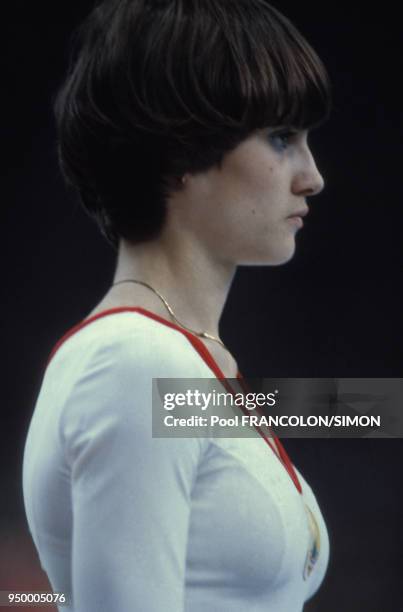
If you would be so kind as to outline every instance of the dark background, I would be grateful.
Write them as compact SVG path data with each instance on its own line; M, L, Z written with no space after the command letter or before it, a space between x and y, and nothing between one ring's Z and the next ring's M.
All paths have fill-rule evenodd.
M244 375L272 377L402 377L402 158L401 153L402 57L400 22L391 2L372 6L366 3L274 2L303 32L325 62L333 82L334 108L330 121L311 136L311 146L327 186L312 202L311 212L297 238L297 253L292 262L280 268L240 268L222 320L222 337L233 352ZM33 2L6 3L2 8L2 40L7 44L2 56L2 146L5 157L1 169L3 323L3 372L0 544L0 590L47 588L26 528L22 498L21 475L24 440L47 355L58 338L90 311L110 285L114 267L114 254L62 184L56 161L51 99L66 69L70 32L93 3L58 1L48 7ZM284 440L285 447L314 490L328 526L331 543L330 565L323 586L306 608L309 612L401 612L401 579L403 567L402 494L403 441L395 439Z

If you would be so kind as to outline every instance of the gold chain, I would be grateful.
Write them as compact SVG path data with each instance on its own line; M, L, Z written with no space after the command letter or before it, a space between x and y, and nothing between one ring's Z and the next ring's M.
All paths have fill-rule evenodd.
M307 580L313 569L318 559L320 548L320 533L318 525L312 512L307 504L305 503L305 508L309 524L311 534L312 542L307 555L303 575L304 580ZM157 290L147 283L145 282L133 279L127 279L113 283L113 286L126 283L133 283L142 285L154 292L163 303L169 313L178 325L188 331L200 337L209 339L219 343L225 350L229 351L221 340L221 339L206 332L198 332L186 326L179 321L168 302Z
M154 292L159 298L163 303L169 313L178 325L188 331L200 337L209 339L214 341L220 344L223 348L229 352L228 348L224 344L221 339L206 332L202 331L198 332L186 326L179 321L166 299L154 288L146 282L133 279L126 279L113 283L112 287L124 283L133 283L142 285Z

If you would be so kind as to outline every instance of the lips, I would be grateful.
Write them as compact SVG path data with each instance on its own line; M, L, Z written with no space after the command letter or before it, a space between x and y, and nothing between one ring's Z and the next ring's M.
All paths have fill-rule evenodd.
M304 208L289 215L288 218L301 217L301 218L306 216L308 214L309 210L309 208Z

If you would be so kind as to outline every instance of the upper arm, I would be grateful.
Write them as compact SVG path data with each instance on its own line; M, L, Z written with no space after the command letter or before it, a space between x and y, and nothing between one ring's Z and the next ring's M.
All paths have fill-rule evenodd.
M62 433L71 469L73 516L72 570L74 611L78 612L146 610L150 612L180 612L183 608L184 582L191 490L202 448L199 439L152 438L151 375L144 366L116 357L111 361L103 355L93 370L78 383L70 399L72 410L65 409Z

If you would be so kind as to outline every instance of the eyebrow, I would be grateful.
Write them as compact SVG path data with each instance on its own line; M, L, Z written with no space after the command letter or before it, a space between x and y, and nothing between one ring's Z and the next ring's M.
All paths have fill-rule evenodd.
M310 131L306 128L300 128L290 125L281 125L279 126L270 126L265 129L269 129L271 133L272 132L282 131L286 130L296 132L301 132L301 133Z

